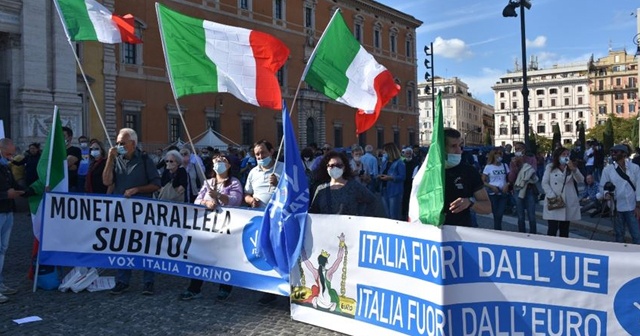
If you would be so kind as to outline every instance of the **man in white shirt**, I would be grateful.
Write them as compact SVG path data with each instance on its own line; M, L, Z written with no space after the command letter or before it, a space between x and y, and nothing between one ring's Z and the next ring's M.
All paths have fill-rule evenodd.
M640 244L640 231L637 219L640 215L640 177L640 167L628 161L629 147L623 144L612 146L610 150L611 157L614 162L604 168L600 183L600 190L598 194L598 199L613 200L614 207L618 214L614 224L615 238L617 242L624 242L625 233L625 229L628 228L634 244ZM615 191L611 192L611 187L615 187Z
M254 145L253 149L257 162L257 166L250 171L245 185L245 193L244 200L250 207L264 209L271 198L271 195L274 193L283 170L283 164L274 160L273 155L275 151L273 145L269 142L265 140L261 140Z

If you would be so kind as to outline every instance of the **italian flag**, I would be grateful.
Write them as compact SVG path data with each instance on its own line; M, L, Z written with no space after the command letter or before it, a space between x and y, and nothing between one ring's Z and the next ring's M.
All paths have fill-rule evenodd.
M375 124L382 108L399 92L400 86L396 84L392 74L383 66L376 62L373 56L366 51L355 38L345 22L339 10L336 10L312 54L303 74L303 80L309 84L313 89L321 92L330 98L360 110L356 115L356 130L358 134L364 132Z
M167 66L173 91L176 98L188 95L205 93L228 92L245 102L254 105L278 110L282 108L281 92L276 73L288 59L289 50L283 42L272 36L263 32L225 25L187 16L171 10L164 6L156 3L156 8Z
M64 192L68 192L68 179L66 146L61 122L58 111L58 107L56 105L54 112L51 128L48 135L46 143L37 166L38 180L31 184L36 195L29 197L29 203L32 219L34 236L39 241L40 235L43 205L43 196L46 191Z
M129 14L122 16L113 15L109 10L95 0L54 0L55 4L69 40L74 41L97 41L112 44L124 42L135 44L143 42L135 35L135 30L134 17Z

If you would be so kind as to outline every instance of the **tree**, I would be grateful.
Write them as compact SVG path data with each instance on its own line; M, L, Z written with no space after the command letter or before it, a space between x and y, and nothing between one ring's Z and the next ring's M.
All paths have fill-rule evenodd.
M632 144L632 146L634 149L640 146L639 142L639 135L640 137L639 130L640 126L636 116L633 116L629 118L635 121L633 123L631 138Z
M612 127L615 131L614 137L611 143L630 143L633 138L634 140L633 134L632 136L634 124L637 123L636 119L632 117L627 119L618 117L613 114L608 116L612 123ZM604 140L603 136L606 127L606 123L604 124L596 125L589 129L586 135L587 138L591 138L596 139L600 142Z
M485 146L492 146L493 144L493 142L491 136L489 132L487 132L486 134L485 132L485 137L484 142Z
M605 124L605 128L603 134L603 149L605 153L608 153L611 147L613 147L614 142L614 138L613 123L612 118L608 118Z
M538 153L537 136L532 127L530 127L530 140L529 149L531 153L536 154Z
M559 146L562 146L561 139L561 135L560 128L558 124L554 124L552 128L553 129L553 133L552 150Z
M544 136L537 134L536 137L536 143L538 147L538 152L548 152L552 150L552 140Z
M584 148L586 141L585 137L585 133L584 122L582 121L578 121L577 123L578 131L579 133L578 138L580 141L581 146Z

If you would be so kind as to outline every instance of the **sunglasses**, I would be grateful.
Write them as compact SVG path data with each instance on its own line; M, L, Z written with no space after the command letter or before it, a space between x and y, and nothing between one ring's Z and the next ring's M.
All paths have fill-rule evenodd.
M166 163L173 163L176 161L172 160L165 160Z
M342 164L328 164L327 167L330 168L344 168L344 165Z

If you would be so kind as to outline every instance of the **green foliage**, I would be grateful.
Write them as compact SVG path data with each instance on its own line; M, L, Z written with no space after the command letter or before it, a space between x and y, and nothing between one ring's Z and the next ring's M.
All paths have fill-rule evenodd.
M586 138L589 139L593 138L604 144L604 134L607 127L610 127L610 133L613 139L609 140L611 144L618 143L631 143L638 140L638 136L633 137L633 132L634 124L639 123L634 115L627 119L618 117L613 114L611 114L605 124L594 126L587 131ZM608 153L609 147L605 147ZM610 124L610 126L606 126Z
M578 139L583 147L584 148L586 141L585 137L585 133L584 122L580 121L578 121L577 124L577 128L579 133L578 138Z
M633 121L632 131L631 138L632 143L632 147L635 148L639 147L639 138L640 134L639 129L640 128L639 121L634 117L630 118L635 120Z
M614 139L613 122L611 117L609 118L608 118L605 124L605 128L603 134L603 143L604 153L608 153L610 149L613 145L614 143Z
M552 128L553 131L552 148L557 148L555 147L559 145L562 146L561 139L561 135L560 128L558 124L554 124Z
M551 139L541 135L536 135L536 145L537 143L538 152L543 152L543 153L551 151L552 147L552 141Z
M485 133L484 145L487 146L491 146L493 145L493 141L491 137L491 134L487 132L488 133Z

